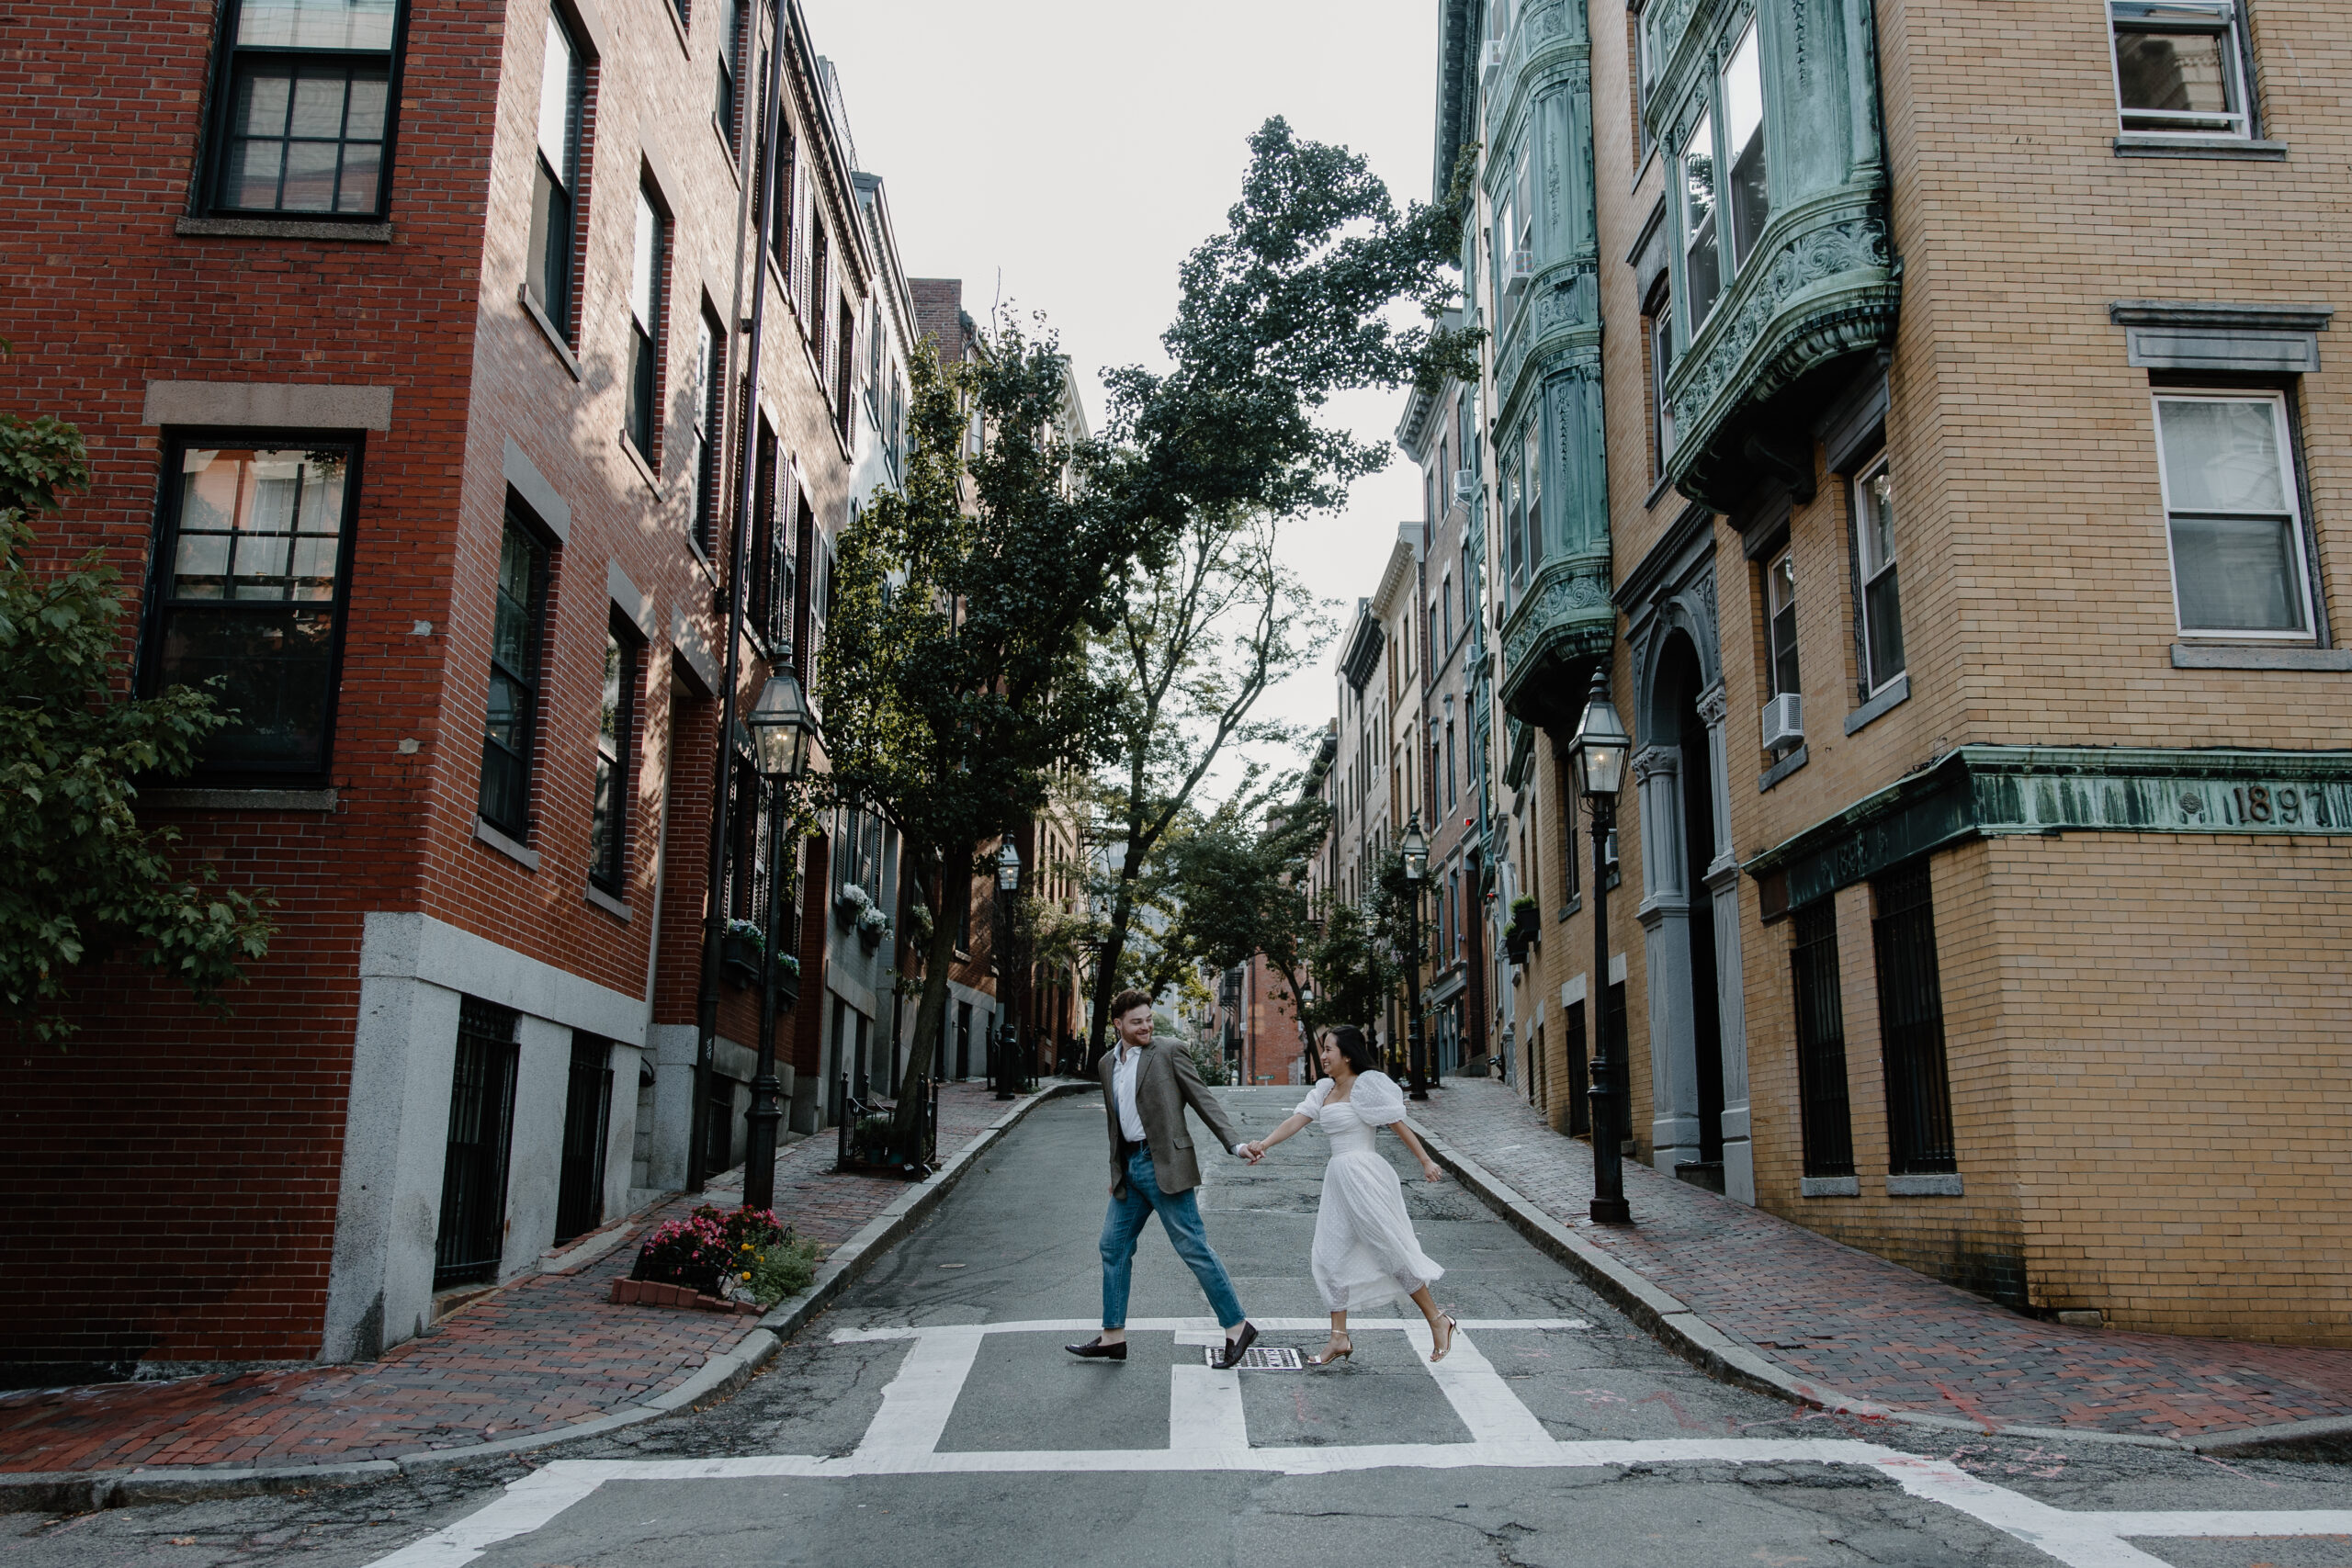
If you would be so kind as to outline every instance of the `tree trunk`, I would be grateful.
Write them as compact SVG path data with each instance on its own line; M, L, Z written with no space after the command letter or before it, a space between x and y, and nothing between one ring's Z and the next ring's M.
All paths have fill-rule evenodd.
M1123 863L1114 897L1110 923L1103 942L1091 1004L1088 1046L1083 1066L1088 1077L1095 1075L1101 1055L1107 1047L1108 1007L1116 988L1116 977L1133 913L1133 890L1136 874L1131 872L1138 858L1132 850L1133 838L1130 834L1130 850Z
M897 1153L909 1163L921 1164L925 1156L924 1119L928 1112L928 1095L919 1092L932 1065L932 1055L944 1021L957 927L945 914L952 880L945 868L957 858L954 852L933 852L917 885L932 884L933 931L925 964L924 981L905 1069L898 1089L891 1142ZM969 897L968 876L965 879L964 897Z

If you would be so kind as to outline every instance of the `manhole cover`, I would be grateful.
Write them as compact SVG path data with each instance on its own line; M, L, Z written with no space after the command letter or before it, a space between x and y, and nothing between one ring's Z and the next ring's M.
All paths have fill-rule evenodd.
M1247 1351L1236 1370L1304 1370L1300 1354L1295 1348L1254 1347ZM1220 1347L1203 1347L1204 1364L1216 1368L1223 1352Z

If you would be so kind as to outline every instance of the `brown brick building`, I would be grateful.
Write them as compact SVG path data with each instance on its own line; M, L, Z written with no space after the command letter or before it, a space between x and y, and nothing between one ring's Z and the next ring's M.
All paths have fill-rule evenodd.
M1648 0L1642 4L1443 4L1438 166L1481 143L1475 239L1464 257L1488 344L1479 513L1500 657L1492 854L1544 889L1543 934L1507 997L1531 1053L1517 1076L1563 1131L1579 1131L1593 995L1589 840L1556 762L1598 660L1636 744L1610 914L1637 1156L2028 1311L2099 1311L2109 1325L2352 1344L2352 1235L2329 1174L2352 1153L2351 757L2345 450L2352 412L2326 367L2346 177L2347 46L2330 9L2301 0L1970 6L1945 0Z
M60 557L103 547L140 605L139 681L220 678L240 717L197 777L146 793L141 808L233 884L274 892L281 934L220 1019L119 967L84 976L79 1036L20 1059L0 1139L9 1176L0 1359L45 1366L366 1357L429 1322L436 1293L512 1275L557 1240L684 1179L688 1129L699 1116L729 1164L759 1021L755 989L723 985L712 1100L695 1105L695 1014L727 587L746 421L755 457L741 691L820 639L825 540L846 521L860 450L894 437L873 333L908 341L911 303L878 299L876 204L860 200L833 87L793 6L783 11L785 197L772 215L749 210L775 11L726 0L556 0L502 11L437 0L227 0L213 12L116 6L94 51L89 15L69 7L12 18L0 122L20 197L7 236L10 407L67 418L89 437L96 482L44 536ZM728 912L764 908L770 816L741 763ZM823 997L827 839L807 841L803 997ZM787 1081L820 1072L822 1009L805 1004L783 1026ZM766 357L756 410L743 399L754 289L766 289Z

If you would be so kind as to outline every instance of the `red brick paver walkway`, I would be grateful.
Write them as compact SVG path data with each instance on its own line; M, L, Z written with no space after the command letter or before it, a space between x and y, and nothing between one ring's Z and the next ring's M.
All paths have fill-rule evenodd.
M2189 1439L2303 1419L2352 1416L2352 1352L2073 1327L2033 1319L1629 1161L1623 1183L1636 1223L1632 1229L1590 1226L1586 1217L1593 1186L1589 1145L1560 1136L1509 1087L1489 1081L1459 1080L1412 1109L1412 1119L1623 1265L1676 1296L1715 1327L1804 1382L1893 1408L1966 1418L1993 1427L2072 1427Z
M530 1277L458 1311L429 1335L398 1346L375 1363L48 1391L0 1397L0 1472L62 1472L182 1465L277 1466L378 1460L576 1425L674 1387L752 1331L756 1318L611 1304L610 1281L629 1272L637 1248L626 1243L572 1272ZM836 1141L829 1132L786 1147L776 1159L776 1212L798 1232L831 1247L849 1238L909 1190L903 1180L832 1175ZM963 1147L1008 1110L980 1084L947 1084L941 1089L939 1145L944 1157ZM646 1217L643 1229L707 1201L725 1206L740 1201L740 1173L696 1200L678 1199Z

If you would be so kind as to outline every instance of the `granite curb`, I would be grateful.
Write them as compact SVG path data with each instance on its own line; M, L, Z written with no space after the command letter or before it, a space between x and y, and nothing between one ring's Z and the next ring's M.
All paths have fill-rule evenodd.
M1091 1081L1049 1083L1017 1102L947 1160L941 1169L895 1201L827 1258L808 1289L772 1308L737 1346L711 1359L688 1380L662 1393L578 1424L490 1441L420 1451L392 1460L252 1468L132 1469L75 1472L0 1472L0 1512L74 1513L110 1507L292 1492L445 1470L601 1436L725 1397L739 1390L790 1339L893 1245L934 1211L988 1149L1032 1111L1050 1100L1097 1089Z
M1799 1378L1710 1324L1685 1303L1587 1240L1427 1129L1414 1122L1414 1131L1436 1159L1538 1248L1562 1263L1671 1350L1721 1382L1813 1409L1980 1436L2000 1436L2150 1448L2209 1455L2279 1455L2294 1450L2352 1451L2352 1417L2300 1420L2188 1438L2043 1426L1991 1426L1953 1416L1906 1410L1845 1394Z

